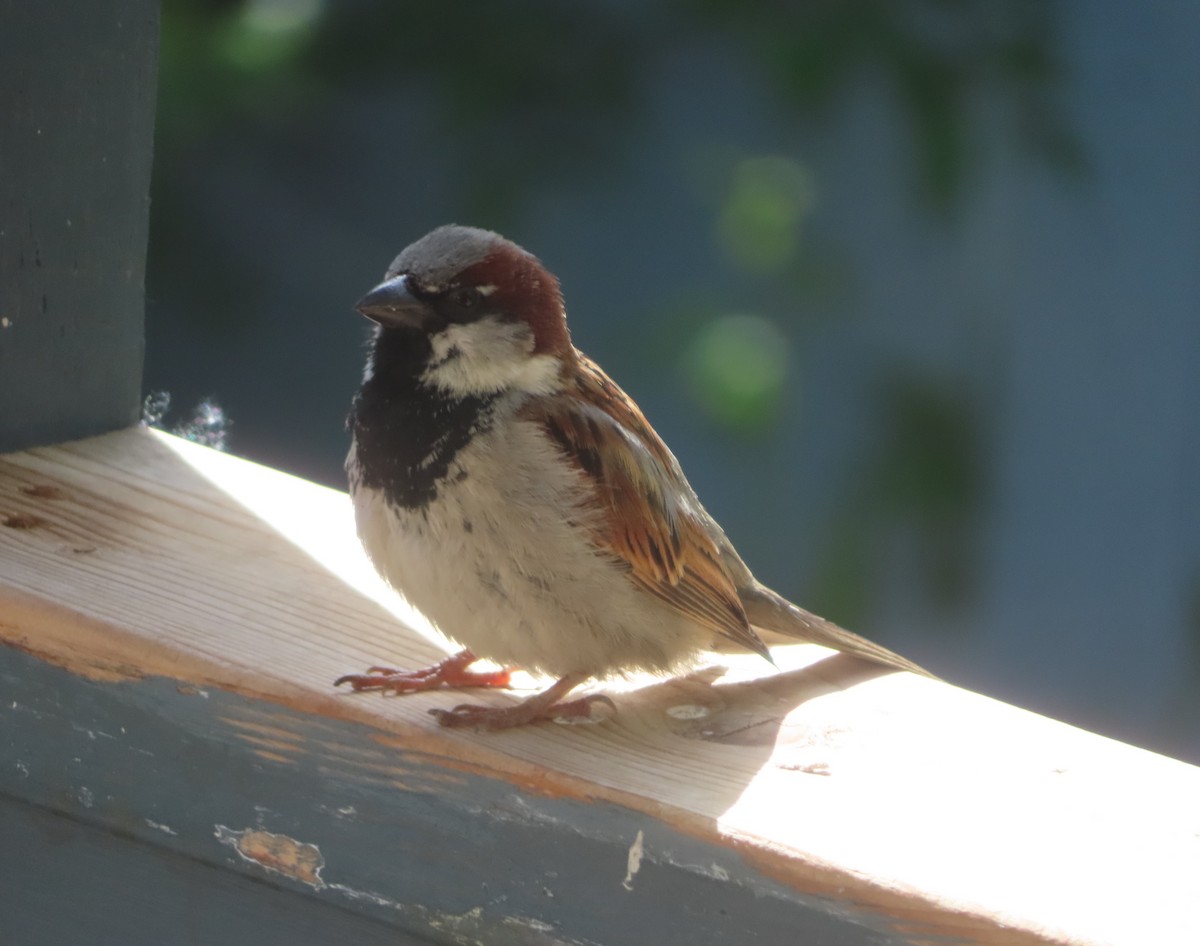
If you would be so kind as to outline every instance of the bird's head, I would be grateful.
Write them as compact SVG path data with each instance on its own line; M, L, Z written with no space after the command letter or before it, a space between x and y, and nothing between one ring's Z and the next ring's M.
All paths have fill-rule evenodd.
M355 304L359 312L378 324L377 338L393 335L417 336L429 343L420 379L452 395L469 396L515 391L544 394L556 389L563 369L573 356L559 283L537 258L494 232L449 224L436 229L404 249L391 264L383 281Z

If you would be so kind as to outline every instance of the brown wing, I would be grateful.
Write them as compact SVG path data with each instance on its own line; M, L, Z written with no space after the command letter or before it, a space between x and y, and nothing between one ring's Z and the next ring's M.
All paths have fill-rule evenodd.
M601 514L591 536L596 545L627 564L631 580L672 607L744 647L770 658L768 650L750 627L734 583L722 560L716 543L704 526L705 516L669 450L656 435L635 403L595 364L582 355L573 387L559 395L541 398L523 410L526 417L537 421L582 473L593 481Z

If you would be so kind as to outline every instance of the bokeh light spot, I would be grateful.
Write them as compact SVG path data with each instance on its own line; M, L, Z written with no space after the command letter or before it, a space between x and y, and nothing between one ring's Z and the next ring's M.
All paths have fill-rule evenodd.
M250 0L245 5L242 15L243 24L248 28L262 33L285 33L312 27L320 16L324 6L324 0Z
M225 56L231 64L249 71L269 69L284 63L296 55L319 22L325 6L324 0L248 0L236 19L232 21L223 38L222 48Z
M735 167L729 189L717 222L718 243L732 262L751 272L761 274L777 273L795 259L799 248L802 219L812 205L812 188L809 172L795 160L781 156L760 156L742 160Z
M684 354L684 366L693 395L708 415L721 425L740 433L755 433L767 427L774 417L789 369L790 347L788 340L775 324L762 316L750 314L731 314L714 319L702 328Z

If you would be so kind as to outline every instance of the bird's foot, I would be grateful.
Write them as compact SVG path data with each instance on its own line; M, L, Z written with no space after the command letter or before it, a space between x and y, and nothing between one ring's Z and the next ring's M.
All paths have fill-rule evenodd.
M514 705L501 707L461 704L450 710L433 709L429 711L442 726L453 728L473 728L493 731L513 728L544 719L571 721L594 720L592 709L595 704L605 704L615 713L616 707L612 700L603 694L591 694L569 701L559 700L589 676L584 673L574 673L563 677L546 690Z
M402 694L442 688L508 688L511 684L511 671L506 669L495 671L470 671L466 668L479 659L469 651L462 651L429 668L407 671L389 667L371 666L366 673L343 675L334 682L334 687L349 683L354 692L373 690Z

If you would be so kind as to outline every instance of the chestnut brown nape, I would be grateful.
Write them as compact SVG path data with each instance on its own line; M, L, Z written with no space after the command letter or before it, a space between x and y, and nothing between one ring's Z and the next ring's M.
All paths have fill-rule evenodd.
M566 355L573 350L565 317L563 298L558 280L533 255L505 239L482 260L459 273L458 280L477 287L495 287L488 291L488 298L510 315L524 320L530 325L535 337L534 354Z

